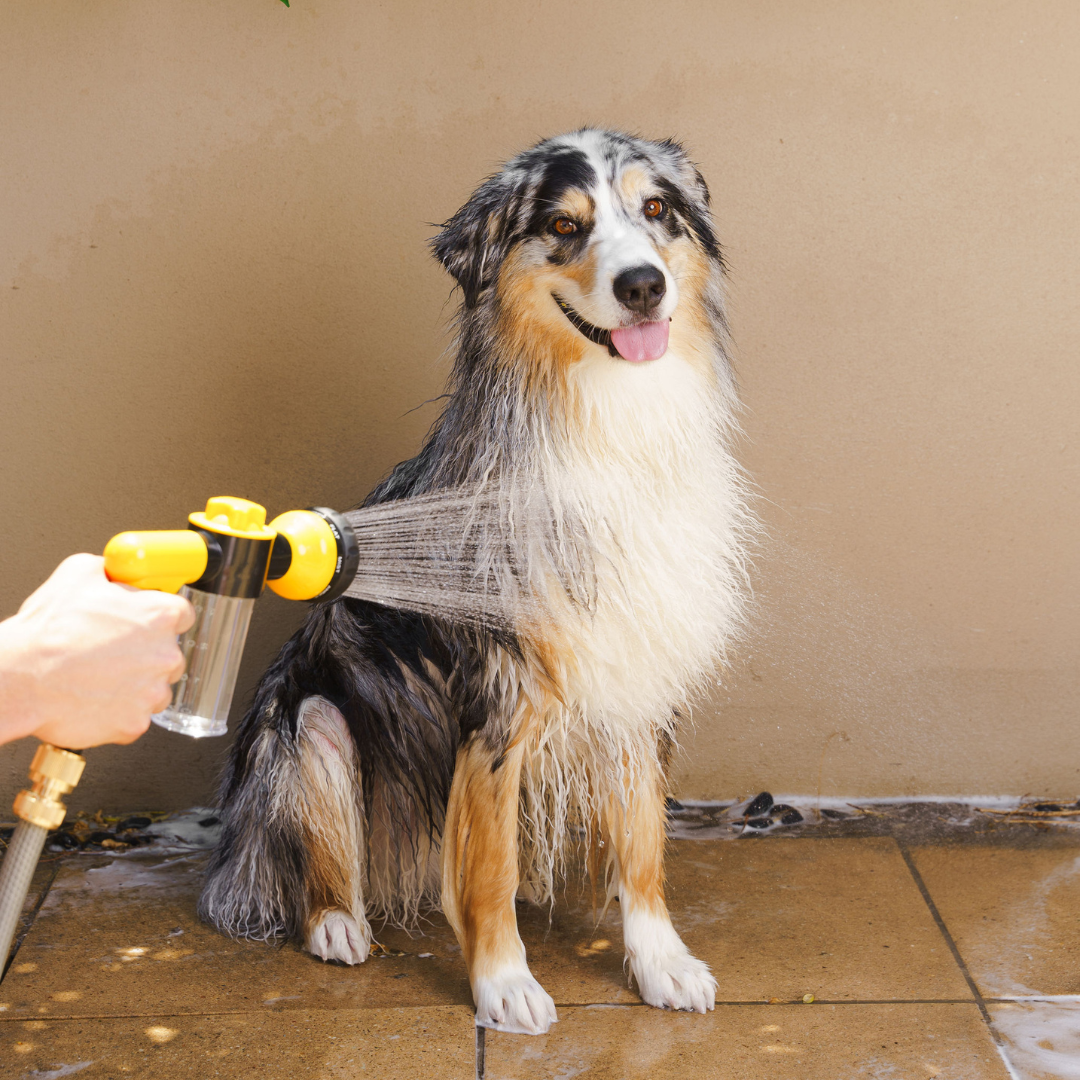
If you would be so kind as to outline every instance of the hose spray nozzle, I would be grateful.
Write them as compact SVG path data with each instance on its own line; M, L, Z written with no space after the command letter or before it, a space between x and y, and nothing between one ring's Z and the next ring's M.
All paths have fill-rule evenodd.
M209 499L205 511L189 514L189 530L120 533L105 548L105 572L112 581L183 594L195 606L196 622L179 640L186 671L175 687L171 706L152 718L158 725L195 737L224 734L254 603L266 585L287 599L326 601L341 595L353 580L359 560L355 534L343 515L323 507L287 511L266 525L264 507L244 499L226 496Z

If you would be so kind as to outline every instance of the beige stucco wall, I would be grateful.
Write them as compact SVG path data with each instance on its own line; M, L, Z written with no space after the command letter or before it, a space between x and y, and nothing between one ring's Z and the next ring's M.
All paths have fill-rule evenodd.
M442 384L450 281L426 254L424 241L500 160L539 138L588 121L686 140L708 176L729 261L746 430L742 456L758 483L770 536L757 557L755 628L716 699L700 709L675 788L690 798L760 790L855 795L1011 792L1080 795L1080 726L1076 718L1080 527L1077 133L1080 129L1080 10L1074 2L715 0L697 3L375 2L327 0L197 2L24 0L6 5L0 45L0 440L0 614L8 614L65 553L98 549L119 529L176 527L212 493L239 493L279 510L313 502L346 507L420 442ZM209 798L225 741L194 742L155 730L134 747L95 749L75 806L171 807ZM300 614L275 596L260 602L242 681L247 688ZM0 798L21 784L31 746L0 750Z

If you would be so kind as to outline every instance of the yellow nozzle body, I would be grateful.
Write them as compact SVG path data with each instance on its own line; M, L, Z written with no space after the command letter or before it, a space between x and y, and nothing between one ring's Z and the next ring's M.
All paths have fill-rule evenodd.
M85 760L78 754L43 743L36 752L30 768L32 791L23 790L17 796L13 805L14 812L22 820L45 829L55 829L64 821L66 808L59 798L70 792L77 785L85 766Z
M177 592L185 583L207 591L257 597L266 583L283 598L298 600L329 599L339 595L352 580L358 559L355 537L346 519L326 508L287 511L267 525L263 506L234 496L211 497L204 511L189 514L190 530L121 533L110 540L105 550L105 569L109 579L143 588ZM237 575L246 563L246 576Z

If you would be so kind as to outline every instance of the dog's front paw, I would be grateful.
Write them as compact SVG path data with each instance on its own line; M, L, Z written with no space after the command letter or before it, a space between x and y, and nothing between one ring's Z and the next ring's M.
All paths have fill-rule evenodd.
M658 1007L703 1013L714 1009L717 983L706 964L689 954L684 948L684 956L673 955L644 962L631 960L631 969L643 1000L648 1004Z
M339 909L329 909L316 916L310 924L305 943L306 949L325 961L336 961L351 965L364 962L369 955L371 944L371 932L366 920L361 924L351 914Z
M476 1025L504 1032L539 1035L546 1033L558 1019L554 1003L550 996L523 965L507 967L491 975L474 978L473 993L476 1009Z
M632 976L645 1003L658 1007L703 1013L714 1009L717 983L706 964L692 956L669 922L658 917L638 915L627 920L624 936Z

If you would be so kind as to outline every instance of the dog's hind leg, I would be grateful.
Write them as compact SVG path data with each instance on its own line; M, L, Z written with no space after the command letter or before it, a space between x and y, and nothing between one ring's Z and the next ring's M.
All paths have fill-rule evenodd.
M717 983L706 964L692 956L673 927L665 901L663 864L665 813L661 773L655 761L647 761L631 771L629 764L620 796L612 793L605 803L604 827L613 849L614 867L623 923L624 944L631 971L643 1000L650 1005L703 1013L714 1008Z
M478 1026L525 1034L543 1034L557 1018L554 1003L528 969L524 946L517 931L515 901L519 881L517 829L523 747L522 742L503 753L490 749L481 737L475 737L458 752L443 838L442 869L442 907L462 947L468 968Z
M297 798L301 804L297 816L303 838L304 858L303 884L306 903L306 918L303 932L305 948L324 960L356 964L367 959L373 937L365 914L363 873L365 848L363 808L354 742L338 709L321 697L307 698L301 707L297 733Z

